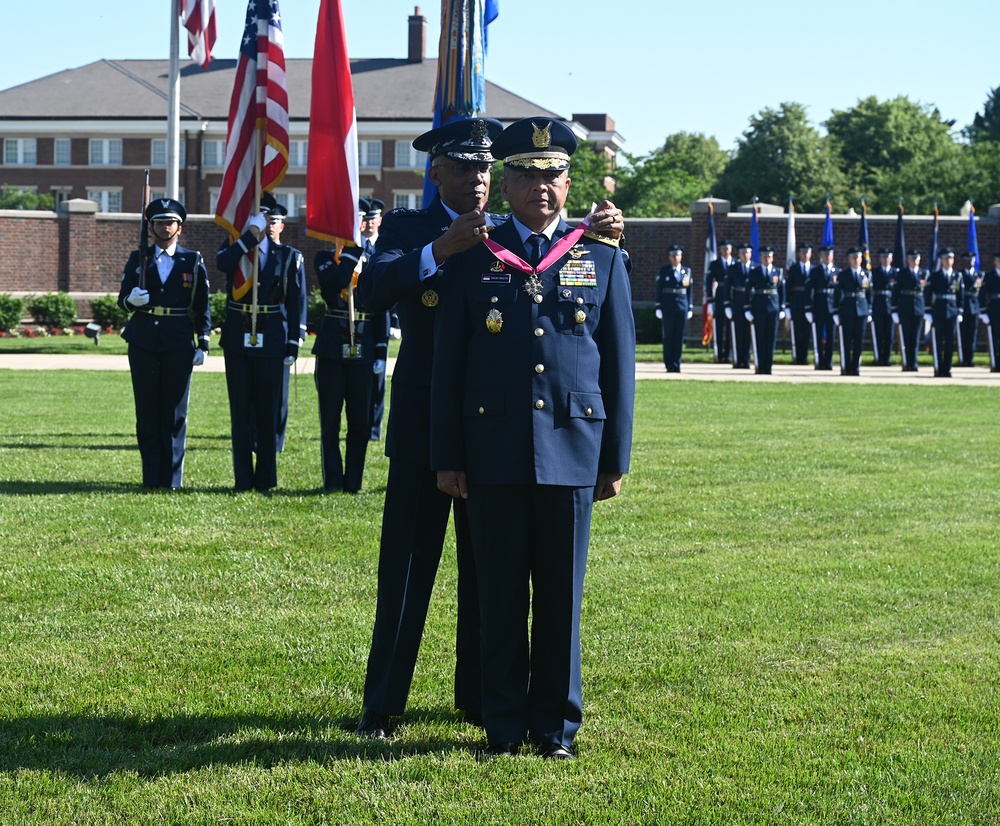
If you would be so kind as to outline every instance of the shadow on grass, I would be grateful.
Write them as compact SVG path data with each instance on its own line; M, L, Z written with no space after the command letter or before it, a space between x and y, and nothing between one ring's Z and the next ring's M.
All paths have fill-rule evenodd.
M0 772L27 771L52 771L84 778L99 777L130 771L148 779L201 769L208 766L248 764L268 768L287 762L326 762L334 760L388 761L421 755L470 750L466 743L422 740L365 740L354 735L355 718L325 718L309 714L269 715L179 715L146 719L130 715L77 714L49 715L0 720ZM454 725L461 721L457 712L425 712L412 718Z

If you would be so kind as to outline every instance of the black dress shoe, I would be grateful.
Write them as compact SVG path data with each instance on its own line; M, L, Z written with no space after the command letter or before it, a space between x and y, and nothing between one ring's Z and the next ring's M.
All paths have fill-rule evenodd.
M519 750L519 744L509 742L507 743L493 743L488 745L485 749L480 752L481 759L490 759L506 755L513 756L518 754Z
M562 760L574 759L575 756L571 750L559 743L545 743L540 748L540 756L545 759Z
M377 713L369 709L365 708L356 731L357 736L372 739L387 739L391 731L391 724L389 718L383 715Z

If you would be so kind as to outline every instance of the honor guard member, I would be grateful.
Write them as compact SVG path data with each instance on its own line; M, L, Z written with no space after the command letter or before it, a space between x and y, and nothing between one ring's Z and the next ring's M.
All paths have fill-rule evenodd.
M745 317L745 309L750 273L753 267L752 261L753 247L747 243L742 243L737 250L738 260L728 269L724 290L724 313L726 321L730 326L731 332L734 369L749 369L750 349L751 344L750 327Z
M362 303L373 313L396 308L402 334L390 389L391 399L385 450L389 463L379 552L378 597L364 690L364 709L357 731L360 736L385 737L391 732L391 716L401 715L405 708L427 611L452 506L452 498L439 490L430 463L430 374L434 353L433 331L439 298L440 267L448 258L479 243L484 233L507 218L482 212L488 197L493 158L489 148L503 125L487 117L458 120L420 135L413 143L416 149L427 152L431 166L428 173L438 192L426 210L393 210L383 219L375 257L360 275L358 293ZM482 705L478 603L475 568L464 502L454 500L458 582L458 613L456 642L455 705L472 722L481 722ZM591 226L618 237L623 226L621 212L604 201Z
M384 208L384 202L376 198L359 200L359 208L361 212L361 229L362 251L366 261L371 260L374 255ZM375 359L372 365L373 381L371 396L370 425L370 440L380 441L385 405L386 371L386 354ZM391 313L386 311L385 328L389 330Z
M834 338L836 334L834 319L835 310L834 297L834 290L838 282L839 270L834 263L834 247L824 245L820 250L820 263L811 269L809 279L809 302L804 315L811 326L814 354L814 365L816 370L832 370Z
M902 371L907 372L918 372L917 356L925 312L924 289L928 275L927 271L920 267L921 257L921 250L913 248L906 253L906 267L898 271L892 289L891 308L892 320L898 326L902 359Z
M786 276L786 295L790 317L793 364L804 365L808 363L809 344L812 337L810 323L806 317L806 310L811 302L809 282L811 267L812 246L808 243L799 243L796 251L797 261L789 267Z
M569 189L568 164L578 142L570 129L560 121L532 118L512 123L493 144L493 152L504 160L503 194L514 216L491 233L490 240L447 262L436 328L431 417L431 458L441 489L467 501L477 567L482 621L483 713L488 756L515 753L528 738L547 759L571 759L573 741L582 719L580 644L580 613L593 502L616 494L629 467L635 382L635 335L628 273L619 247L572 230L560 217Z
M314 377L318 395L321 431L321 459L324 490L357 493L361 489L366 455L371 429L371 393L375 378L373 364L386 361L388 330L388 313L371 314L355 300L355 290L363 256L359 247L348 247L341 252L339 263L333 251L320 251L315 255L314 266L322 296L327 308L312 351L316 358ZM340 446L341 416L345 409L347 422L345 454L342 459Z
M265 213L267 220L266 233L271 244L280 244L280 237L284 228L288 210L284 205L277 202L272 194L264 192L261 199L261 211ZM287 426L289 406L291 366L286 364L283 371L281 406L276 434L276 450L283 453ZM306 336L307 308L307 291L302 289L302 306L300 312L300 320L299 341L303 341ZM292 251L301 255L298 250L288 247Z
M955 254L953 248L945 247L941 252L939 269L931 273L925 284L924 294L927 310L925 318L929 316L932 326L932 347L935 377L950 377L954 351L954 345L958 324L962 318L961 311L964 299L961 273L953 269Z
M977 252L973 250L964 254L965 266L961 273L963 292L963 302L958 340L959 352L959 366L974 367L974 357L977 339L980 311L980 293L984 275L976 269L975 263L978 256Z
M863 250L858 247L853 247L848 250L848 268L840 271L834 294L834 303L836 310L834 325L839 328L841 354L841 375L858 376L866 324L871 320L868 296L871 288L871 281L869 273L862 265Z
M879 254L880 265L872 270L871 279L871 302L872 336L875 364L881 366L890 366L894 324L891 316L892 292L899 269L893 266L893 251L888 249L880 249Z
M277 429L280 416L284 368L293 365L299 350L305 291L305 273L301 252L272 241L266 231L268 221L266 208L251 216L246 230L231 244L222 246L217 255L217 266L227 277L227 312L222 328L221 344L224 353L231 422L232 455L236 490L270 490L276 486ZM252 271L254 257L257 262L257 287L255 296Z
M178 243L186 213L185 207L173 198L151 200L144 213L154 240L153 246L132 251L122 275L118 303L121 308L133 313L121 334L128 343L128 355L136 412L136 433L142 464L143 486L174 489L182 487L191 374L193 366L203 364L209 348L210 319L208 274L200 252L182 247Z
M704 291L707 301L708 311L714 319L713 330L713 347L716 364L729 362L731 358L730 323L726 320L724 311L725 285L727 271L734 262L732 255L733 245L731 241L724 240L718 244L718 257L709 264Z
M984 275L980 295L980 319L987 327L987 338L991 372L1000 372L1000 251L994 255L993 263L995 267Z
M661 320L663 358L667 372L679 373L687 321L692 317L693 291L693 281L690 269L681 265L683 249L679 244L672 244L667 250L668 264L661 268L657 277L655 286L656 304L655 316Z
M782 270L773 266L774 250L769 245L760 248L760 265L752 269L749 277L746 303L744 307L744 316L751 329L756 374L771 374L779 324L786 316L785 282Z

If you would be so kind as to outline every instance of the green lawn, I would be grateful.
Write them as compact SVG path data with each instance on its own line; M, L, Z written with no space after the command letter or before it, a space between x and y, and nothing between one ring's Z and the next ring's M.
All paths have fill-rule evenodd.
M194 373L185 492L142 492L128 373L0 371L0 629L0 824L324 823L697 824L1000 824L1000 546L996 396L991 388L640 381L633 467L620 497L596 508L583 618L585 718L574 763L552 763L530 756L476 762L482 732L461 722L451 707L456 573L450 544L442 564L407 715L389 743L361 742L354 737L375 602L377 546L387 462L375 444L359 496L321 494L315 390L301 375L294 389L287 450L279 458L279 488L273 495L233 494L224 375Z

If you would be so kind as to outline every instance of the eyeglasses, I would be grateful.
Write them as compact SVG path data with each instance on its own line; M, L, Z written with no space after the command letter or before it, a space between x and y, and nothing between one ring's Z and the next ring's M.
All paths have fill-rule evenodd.
M492 164L488 163L470 163L436 164L432 168L458 169L465 174L471 174L474 172L478 174L488 174L492 169Z

